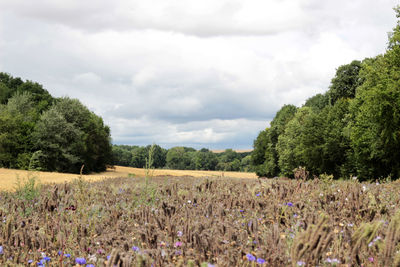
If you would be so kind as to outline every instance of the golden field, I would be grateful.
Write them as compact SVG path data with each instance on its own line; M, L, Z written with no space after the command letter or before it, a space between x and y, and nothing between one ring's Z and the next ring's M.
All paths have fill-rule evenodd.
M31 171L11 169L0 168L0 190L5 190L9 191L14 189L18 178L22 181L27 178L34 177L39 179L40 183L60 183L67 182L79 177L79 174L73 174L50 172ZM257 178L256 173L236 172L208 171L182 170L175 170L157 169L152 171L152 176L175 176L212 177L220 177L245 178ZM105 172L86 175L81 175L86 179L90 181L98 181L103 179L121 177L145 177L145 169L117 166L115 166L115 170L109 169Z

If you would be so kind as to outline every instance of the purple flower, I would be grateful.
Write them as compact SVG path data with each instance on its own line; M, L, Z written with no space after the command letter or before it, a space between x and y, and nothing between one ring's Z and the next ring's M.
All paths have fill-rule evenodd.
M293 203L292 202L288 202L286 205L290 207L293 207Z
M0 246L0 255L4 254L4 251L3 246Z
M96 267L92 264L88 264L88 265L85 266L87 267Z
M109 260L111 256L112 255L108 255L107 258L107 260Z
M259 196L257 197L261 196L261 193L257 193L256 196Z
M45 266L46 261L43 259L41 261L37 263L37 266Z
M182 246L182 242L178 241L177 241L174 246L177 247L178 247Z
M256 260L255 256L251 255L253 254L248 253L247 255L246 253L246 256L249 262L250 261L255 261Z
M264 264L266 261L265 260L261 258L257 258L257 263L260 264Z
M140 248L135 246L134 247L133 245L132 250L136 252L140 251Z
M70 258L72 256L69 254L65 254L63 255L67 258Z
M374 258L373 257L369 257L368 259L370 262L374 262Z
M184 234L183 233L182 231L178 231L177 234L178 237L180 237Z
M240 212L244 212L244 210L239 210Z
M33 262L33 260L31 258L29 261L28 259L28 264L32 264Z
M208 262L207 267L215 267L215 265L209 263Z
M46 255L43 259L46 261L51 261L51 258L47 256Z
M76 258L75 260L76 264L82 265L86 264L86 260L83 258Z
M175 255L181 255L182 253L180 250L176 250L175 253Z
M341 262L339 260L335 258L333 259L327 258L326 261L327 263L338 264Z
M303 261L298 261L297 264L299 266L304 266L306 263Z
M59 252L58 250L58 255L60 255L64 253L60 250Z

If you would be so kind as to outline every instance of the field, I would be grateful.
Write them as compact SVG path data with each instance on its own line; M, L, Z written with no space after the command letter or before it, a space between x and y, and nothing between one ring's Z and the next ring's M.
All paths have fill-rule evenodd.
M70 183L35 186L34 179L30 179L15 192L0 192L0 232L0 266L28 265L67 266L92 264L96 266L399 266L400 215L398 211L400 182L391 182L379 184L350 181L335 182L328 179L302 180L266 180L214 177L209 178L159 176L146 178L124 178L106 179L90 183L84 178L74 180Z
M0 168L0 190L13 190L16 184L17 178L22 180L31 177L36 177L42 183L62 183L70 181L79 177L79 175L75 174L29 171L10 169ZM256 178L255 173L232 172L210 171L200 171L178 170L157 170L152 171L153 176L182 176L205 177L218 177L225 176L223 177L248 178ZM105 172L97 174L83 175L86 180L95 181L99 181L106 178L125 177L145 177L145 169L117 166L115 166L115 169L109 169Z

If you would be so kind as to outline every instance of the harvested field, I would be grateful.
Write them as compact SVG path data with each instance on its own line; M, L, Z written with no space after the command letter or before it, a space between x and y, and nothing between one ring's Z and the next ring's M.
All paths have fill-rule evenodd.
M293 180L266 180L226 178L197 178L187 177L122 178L110 179L89 183L82 179L66 184L45 185L38 189L26 186L15 193L0 192L0 210L1 226L0 243L2 251L0 266L43 262L58 266L72 266L78 261L100 266L210 266L290 266L398 266L399 260L400 216L398 212L400 183L396 182L380 184L360 183L356 181L336 182L316 180L309 181Z
M24 179L31 177L36 177L42 183L62 183L70 181L79 177L77 174L71 174L48 172L29 171L0 168L0 190L13 190L16 184L17 178ZM153 170L153 176L160 176L164 175L177 176L210 177L218 177L225 176L223 177L250 178L257 178L256 173L232 172L210 171L172 170ZM110 169L105 172L96 174L84 175L85 179L92 181L98 181L106 178L125 177L145 177L145 169L117 166L115 166L115 169Z

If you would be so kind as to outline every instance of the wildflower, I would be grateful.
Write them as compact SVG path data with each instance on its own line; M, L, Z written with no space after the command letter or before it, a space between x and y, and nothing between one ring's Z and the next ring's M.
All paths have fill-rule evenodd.
M45 261L51 261L51 258L46 256L43 258Z
M293 218L297 218L298 216L299 215L295 214L294 213Z
M239 210L240 212L244 212L244 210Z
M88 264L88 265L85 266L87 267L94 267L96 266L92 264Z
M58 254L59 256L63 254L63 252L62 251L58 251Z
M29 261L28 259L28 264L32 264L33 262L33 260L31 258Z
M292 202L288 202L286 205L290 207L293 207L293 203Z
M306 263L303 261L298 261L297 264L297 266L304 266Z
M67 258L70 258L72 256L69 254L65 254L63 255Z
M4 254L3 246L0 246L0 255Z
M86 260L83 258L76 258L75 260L76 264L82 265L86 264Z
M257 258L257 263L260 264L264 264L266 261L265 260L261 258Z
M178 241L175 243L175 247L179 247L182 246L182 242Z
M370 262L374 262L374 258L373 257L369 257L368 259Z
M111 256L112 255L108 255L107 258L107 260L109 260Z
M215 267L215 265L209 263L208 262L207 267Z
M257 193L256 195L257 197L261 196L261 193Z
M339 264L340 262L338 259L334 258L332 259L328 257L326 260L327 263L335 264Z
M255 256L251 255L253 254L248 253L247 255L246 253L246 256L249 262L250 261L255 261L256 260Z
M181 255L182 253L180 250L176 250L175 253L175 255Z
M178 237L180 237L184 234L183 233L182 231L178 231L177 234Z
M140 248L135 246L134 247L133 245L132 250L136 252L140 251Z

